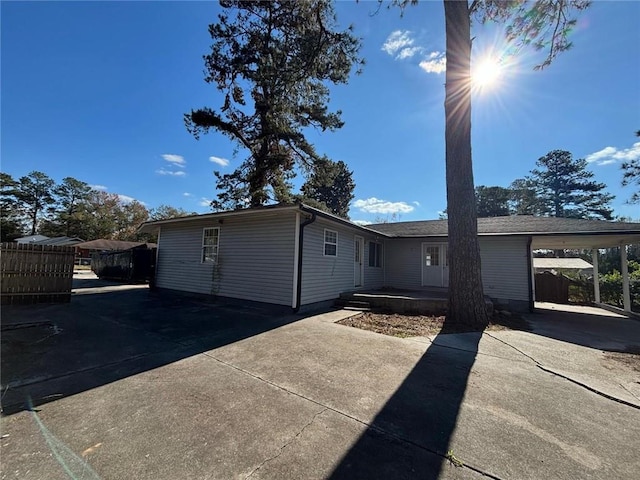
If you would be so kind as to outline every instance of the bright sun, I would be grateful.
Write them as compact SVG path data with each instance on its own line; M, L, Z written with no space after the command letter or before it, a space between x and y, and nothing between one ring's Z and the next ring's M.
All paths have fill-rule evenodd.
M472 81L475 86L480 89L484 89L494 87L499 82L502 71L502 66L496 59L490 58L484 58L473 68L472 75Z

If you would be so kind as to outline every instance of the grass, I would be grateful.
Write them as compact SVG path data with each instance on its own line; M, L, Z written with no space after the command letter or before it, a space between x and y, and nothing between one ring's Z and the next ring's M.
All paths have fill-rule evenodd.
M445 458L451 462L455 467L462 467L465 465L464 464L461 460L456 457L453 451L454 450L449 450L445 456Z

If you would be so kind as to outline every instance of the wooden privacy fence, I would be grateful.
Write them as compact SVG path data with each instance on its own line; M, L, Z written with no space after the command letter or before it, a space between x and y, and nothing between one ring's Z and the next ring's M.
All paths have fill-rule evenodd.
M0 244L1 304L57 303L70 302L71 295L75 250L70 246L58 246L6 243Z
M546 272L535 274L535 300L541 302L547 302L565 304L569 304L569 292L570 280L562 275L555 275L549 272Z

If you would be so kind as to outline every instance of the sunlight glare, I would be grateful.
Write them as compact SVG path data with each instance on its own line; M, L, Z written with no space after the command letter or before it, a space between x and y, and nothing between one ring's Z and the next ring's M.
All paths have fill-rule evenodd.
M475 87L479 89L483 89L495 87L499 83L502 71L502 65L494 58L487 57L481 60L472 70L472 81Z

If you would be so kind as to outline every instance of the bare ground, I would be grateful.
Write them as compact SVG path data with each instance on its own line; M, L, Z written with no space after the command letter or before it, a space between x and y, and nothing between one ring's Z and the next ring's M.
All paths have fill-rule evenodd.
M462 324L447 325L443 332L445 316L407 315L388 313L362 312L364 313L336 322L340 324L387 335L403 338L417 336L430 336L442 333L459 333L479 331L468 325ZM495 313L485 331L510 330L531 330L524 318L514 314L507 315Z

